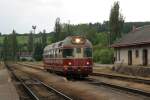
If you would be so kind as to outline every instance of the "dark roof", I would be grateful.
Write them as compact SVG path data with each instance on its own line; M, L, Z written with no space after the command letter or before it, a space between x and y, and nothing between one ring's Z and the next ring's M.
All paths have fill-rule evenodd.
M122 38L118 41L112 45L111 46L115 48L116 47L122 47L133 46L137 45L150 44L150 25L148 25L141 27L137 28L134 30L130 32L124 36L122 37L124 38Z

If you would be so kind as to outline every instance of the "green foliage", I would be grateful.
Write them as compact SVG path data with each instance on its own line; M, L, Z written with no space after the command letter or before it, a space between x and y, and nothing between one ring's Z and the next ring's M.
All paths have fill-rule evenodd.
M150 25L150 22L125 22L124 25L123 29L123 33L127 33L131 31L133 26L137 27L141 27L145 25Z
M57 42L61 40L61 36L60 38L61 33L61 29L60 18L56 18L55 26L54 31L54 37L52 41L55 42Z
M47 39L46 30L43 30L43 33L41 34L42 36L41 35L42 39L42 48L44 48L47 44Z
M94 46L99 45L102 47L108 47L108 33L104 32L100 33L97 33L95 38L94 39L94 40L96 44L96 45Z
M18 42L17 41L16 34L15 30L13 30L12 34L11 34L7 36L5 36L3 44L2 53L3 59L4 61L9 60L14 60L12 61L17 60L18 56L17 57L18 47Z
M108 45L108 34L103 32L104 33L97 33L96 35L95 42L96 40L96 45L93 46L93 54L94 62L96 62L104 64L108 64L112 63L113 53L113 49L109 48Z
M33 52L34 46L34 42L33 33L31 31L28 38L28 50L29 52Z
M36 43L35 46L35 48L33 56L36 61L38 61L42 60L42 56L43 52L42 44L40 43Z
M18 44L15 30L14 29L11 35L11 40L10 41L11 45L12 55L13 60L17 60L18 56L17 57L18 48Z
M26 58L22 58L22 59L19 60L21 61L27 61L27 59Z
M17 34L17 40L19 44L24 45L22 44L27 44L28 36L18 36Z
M52 36L48 36L47 34L47 44L51 44L52 42Z
M2 57L5 62L8 58L8 54L9 52L8 49L9 51L8 44L8 37L6 35L4 38L2 53Z
M96 62L98 62L104 64L109 64L113 63L112 59L113 61L113 50L109 48L102 48L100 49L95 50L93 55L95 63Z
M112 8L111 9L109 21L110 36L109 40L110 38L110 44L112 44L116 39L121 37L121 33L123 28L124 20L123 16L120 12L119 10L120 8L118 0L117 2L114 2L114 4Z

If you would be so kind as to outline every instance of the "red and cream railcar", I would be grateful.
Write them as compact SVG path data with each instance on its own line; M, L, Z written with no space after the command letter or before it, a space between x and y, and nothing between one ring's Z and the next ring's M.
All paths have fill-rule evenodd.
M92 73L93 60L92 59L92 45L90 41L83 37L79 36L69 36L62 41L55 43L52 44L45 47L44 50L43 56L44 68L48 70L56 72L60 72L64 74L65 76L72 75L79 75L85 77Z

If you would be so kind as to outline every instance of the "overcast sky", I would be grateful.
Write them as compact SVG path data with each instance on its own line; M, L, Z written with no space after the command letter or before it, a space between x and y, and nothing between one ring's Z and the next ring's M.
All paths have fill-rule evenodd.
M31 25L37 25L37 32L41 30L46 29L48 33L49 32L53 30L54 26L55 18L60 17L62 23L70 21L71 24L86 23L93 22L91 23L98 22L102 22L109 19L109 15L110 11L112 5L115 0L0 0L0 30L3 34L7 34L13 31L11 30L14 29L19 33L23 33L28 32L32 29ZM149 14L150 6L150 0L117 0L121 2L120 3L121 11L125 17L125 21L150 21L150 12Z

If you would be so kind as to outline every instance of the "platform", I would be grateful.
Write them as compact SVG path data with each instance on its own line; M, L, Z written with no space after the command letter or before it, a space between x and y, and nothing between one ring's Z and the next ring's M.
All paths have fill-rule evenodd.
M19 95L17 93L16 89L11 81L11 79L6 68L4 68L1 64L0 67L0 100L19 100Z
M135 65L130 66L124 65L120 65L122 66L116 66L112 69L115 71L119 73L129 75L138 76L150 78L150 67L148 66L133 66Z

